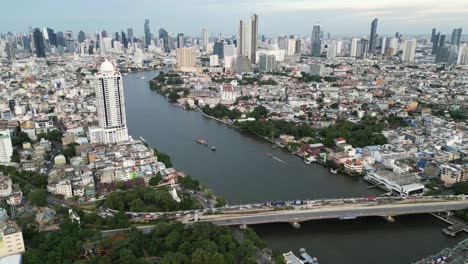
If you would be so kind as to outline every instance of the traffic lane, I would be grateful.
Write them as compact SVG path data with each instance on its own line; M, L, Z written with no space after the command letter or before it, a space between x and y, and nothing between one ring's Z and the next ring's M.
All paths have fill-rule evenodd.
M369 208L349 209L345 209L333 211L298 212L285 213L272 215L256 215L252 216L250 215L235 217L227 217L224 219L204 219L202 218L198 221L208 221L218 225L230 225L253 224L257 224L279 222L298 222L311 220L336 218L348 216L354 216L358 217L367 216L382 216L393 215L414 214L455 210L464 209L468 206L462 204L457 205L446 206L440 205L432 205L405 207L393 208L390 210L384 210L381 208Z

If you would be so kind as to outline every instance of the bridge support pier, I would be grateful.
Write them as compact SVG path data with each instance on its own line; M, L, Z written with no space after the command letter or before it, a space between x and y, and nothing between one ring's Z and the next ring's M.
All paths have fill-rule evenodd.
M394 218L391 216L382 216L382 218L386 221L390 223L392 223L396 222L395 218Z
M247 225L245 224L243 224L238 227L242 230L245 230L247 227Z
M301 228L301 224L298 222L291 222L288 224L290 224L292 228L297 229Z

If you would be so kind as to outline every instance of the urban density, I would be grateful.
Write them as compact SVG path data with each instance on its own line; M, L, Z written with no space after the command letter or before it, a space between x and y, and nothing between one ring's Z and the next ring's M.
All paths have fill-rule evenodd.
M113 32L97 23L93 31L71 31L61 24L42 25L40 20L28 29L0 32L0 263L288 263L466 263L468 256L468 157L468 37L455 19L451 31L431 27L420 33L386 32L379 29L386 22L376 14L369 17L366 28L358 29L368 34L336 34L320 22L308 25L308 34L273 34L266 31L261 11L251 12L229 22L231 34L210 31L210 25L200 25L198 33L178 32L155 26L163 22L143 17L140 25L118 25L126 28ZM351 233L345 226L372 225L373 217L382 228L398 234L402 244L406 233L391 226L409 220L412 231L432 220L431 237L412 238L418 245L399 246L399 242L379 246L377 239L373 248L348 258L338 245L343 236L359 235L359 229ZM286 225L274 241L293 241L306 225L331 225L337 230L326 243L336 243L339 253L313 247L314 232L300 247L263 240L262 225ZM304 170L310 178L322 176L326 179L302 192L274 193L273 184L288 190L288 181L306 186L295 173ZM250 181L237 184L226 175L244 174L246 166L259 168L247 176ZM265 195L242 197L243 193L261 177L262 171L270 180L262 181L255 190ZM225 129L233 131L242 143L228 150L230 136ZM187 129L178 128L176 115L189 115L184 124ZM216 175L218 185L199 172L201 168ZM338 180L354 190L333 191ZM271 172L283 170L289 180L276 179ZM164 110L157 113L144 110L156 104ZM248 159L252 148L259 148L256 160ZM325 188L333 195L314 195ZM429 239L442 242L426 248ZM178 157L185 156L192 162L186 164ZM389 257L386 250L400 251ZM170 142L162 147L156 142ZM168 102L153 101L159 97ZM214 134L225 140L214 139Z

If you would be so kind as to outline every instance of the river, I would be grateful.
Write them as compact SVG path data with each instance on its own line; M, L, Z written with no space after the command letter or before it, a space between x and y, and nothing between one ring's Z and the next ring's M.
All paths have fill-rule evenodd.
M169 154L172 159L174 167L191 175L216 193L226 198L229 204L281 200L352 197L360 197L379 194L379 190L369 189L367 184L360 178L331 173L326 169L316 164L306 165L300 158L280 149L272 149L271 144L252 135L240 132L216 121L204 117L196 111L186 111L171 104L161 96L148 88L148 80L156 76L157 71L128 74L124 78L124 89L129 132L135 138L144 137L151 146ZM455 244L467 236L463 234L453 238L446 237L441 231L445 224L429 215L396 217L397 223L388 223L380 218L366 218L351 220L334 220L302 222L302 229L293 230L288 224L276 224L258 225L253 227L262 239L266 241L269 247L278 252L296 251L303 246L310 254L317 257L321 263L410 263L441 249ZM196 138L205 138L211 146L216 146L216 152L195 142Z

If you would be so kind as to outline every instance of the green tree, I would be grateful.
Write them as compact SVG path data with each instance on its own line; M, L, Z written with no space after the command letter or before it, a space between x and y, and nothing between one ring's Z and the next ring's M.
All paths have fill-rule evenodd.
M27 133L20 131L19 133L18 131L14 137L12 137L12 145L21 149L23 144L23 143L27 142L31 143L32 141Z
M36 206L43 207L47 205L47 194L46 190L42 189L37 189L33 191L29 193L29 194L27 197L28 199L31 203L32 204Z
M216 205L214 206L218 207L222 207L226 205L227 204L226 200L222 197L218 196L217 198L216 196Z
M157 185L161 182L162 178L161 174L158 172L156 175L151 178L150 179L149 183L151 186L155 186Z

